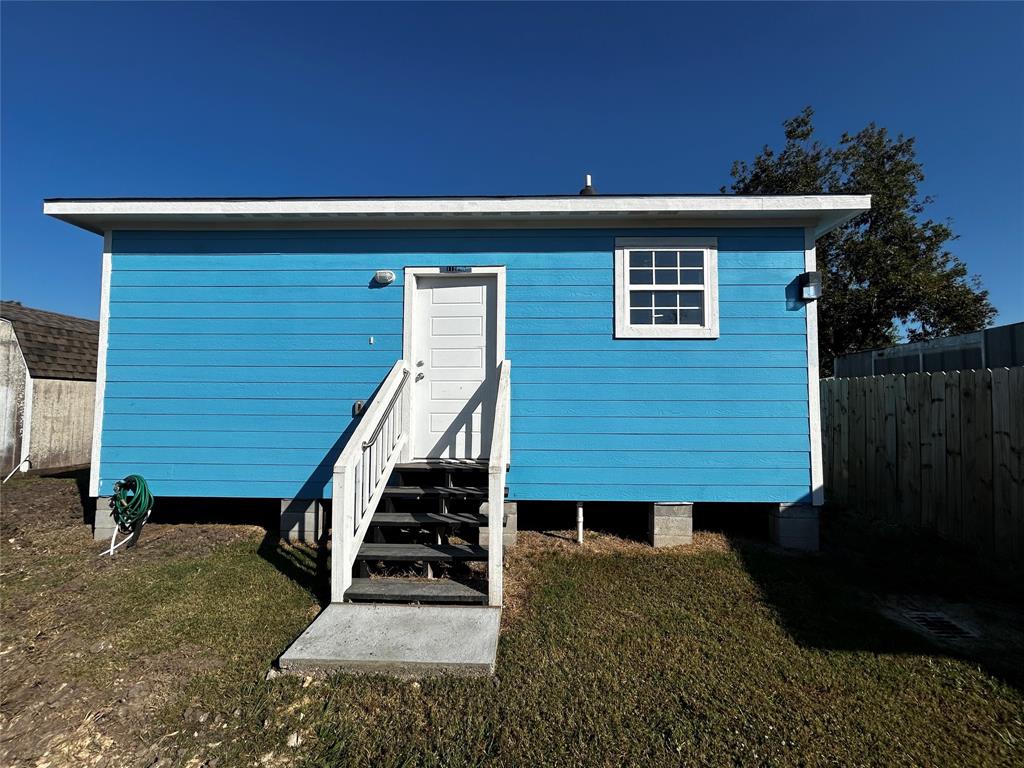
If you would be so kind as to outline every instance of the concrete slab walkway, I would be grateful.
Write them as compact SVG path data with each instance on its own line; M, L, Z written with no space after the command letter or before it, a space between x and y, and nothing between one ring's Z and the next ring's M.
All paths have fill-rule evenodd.
M416 676L440 674L487 675L494 673L500 622L500 608L450 605L438 606L335 603L326 608L279 659L282 671L308 674L338 671Z

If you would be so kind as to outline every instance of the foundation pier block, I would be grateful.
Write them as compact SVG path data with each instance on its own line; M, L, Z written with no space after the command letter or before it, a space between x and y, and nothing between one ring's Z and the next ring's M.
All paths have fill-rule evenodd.
M517 519L517 502L504 502L504 517L503 544L505 548L515 545L517 538L517 532L518 528ZM481 526L479 529L479 542L480 546L487 547L489 542L489 526ZM480 507L481 514L489 515L489 502L483 502Z
M659 502L650 504L649 525L648 529L650 541L653 547L658 548L692 544L693 537L692 514L693 503L685 502Z
M807 551L819 551L819 508L808 504L780 504L771 510L769 523L771 540L774 544L786 548Z
M305 499L281 499L281 508L280 533L282 539L294 542L303 542L310 545L317 545L325 535L324 510L323 506L319 500Z

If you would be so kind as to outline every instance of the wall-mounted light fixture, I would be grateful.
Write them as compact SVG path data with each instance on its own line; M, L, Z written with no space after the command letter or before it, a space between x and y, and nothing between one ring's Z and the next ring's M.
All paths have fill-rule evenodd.
M816 300L822 297L822 285L820 272L816 271L810 271L800 275L801 298L805 300Z
M378 270L374 276L374 281L381 285L388 285L394 282L396 278L396 276L394 272L390 270Z

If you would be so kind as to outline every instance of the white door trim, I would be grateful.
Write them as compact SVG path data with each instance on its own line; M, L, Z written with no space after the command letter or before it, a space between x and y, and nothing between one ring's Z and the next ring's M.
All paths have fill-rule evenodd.
M403 342L403 360L413 370L413 312L419 277L448 278L455 280L471 276L494 276L496 285L495 309L496 317L496 360L499 364L505 358L506 330L506 266L471 266L469 272L451 272L442 267L406 267L404 271ZM416 446L416 438L415 431L416 419L411 417L408 446Z

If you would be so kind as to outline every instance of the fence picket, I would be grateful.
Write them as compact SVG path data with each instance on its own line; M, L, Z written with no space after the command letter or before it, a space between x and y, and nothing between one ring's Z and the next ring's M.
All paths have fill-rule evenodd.
M837 472L837 481L839 489L838 497L841 503L849 504L849 456L850 434L849 407L849 379L840 379L837 386L839 406L838 410L839 428L840 433L837 446L839 453Z
M884 507L887 519L891 521L897 520L899 507L898 465L899 449L897 423L896 377L888 374L882 381L883 396L884 462L883 482L880 491L884 498Z
M946 501L945 530L939 528L937 532L949 540L959 543L963 543L963 517L964 513L963 496L963 457L961 443L961 432L962 420L961 403L960 372L947 372L944 377L945 437L945 470L946 482L945 491Z
M910 374L903 378L898 394L899 398L902 403L901 420L898 427L900 444L899 463L901 477L900 488L900 520L905 524L916 526L920 524L921 456L919 415L920 389L919 382L921 374Z
M1013 507L1015 458L1011 450L1011 415L1009 397L1009 369L992 369L992 400L991 404L992 422L993 508L994 545L996 556L1003 560L1013 559L1015 546L1015 524Z
M927 478L922 478L922 487L928 486L925 495L928 501L927 507L922 500L922 524L929 528L936 529L943 525L946 516L945 483L945 394L944 379L941 374L929 374L927 378L927 387L924 391L925 405L921 415L922 431L927 430L929 438L929 454L922 457L922 465L927 465L929 470Z
M994 531L992 501L992 395L991 372L978 370L968 374L972 379L972 395L965 410L962 438L965 456L964 467L965 508L970 513L964 517L966 540L971 548L986 556L992 556Z

